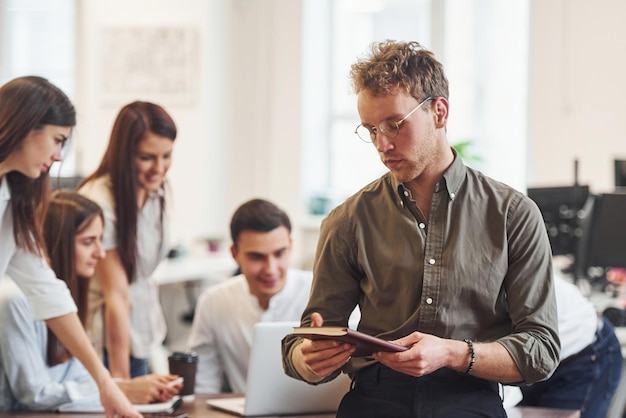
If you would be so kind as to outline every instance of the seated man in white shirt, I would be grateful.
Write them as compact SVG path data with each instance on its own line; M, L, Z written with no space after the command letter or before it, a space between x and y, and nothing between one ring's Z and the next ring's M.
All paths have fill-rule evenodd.
M224 377L232 392L246 393L246 379L254 326L258 322L285 321L299 321L308 300L313 273L289 268L292 247L291 224L287 214L271 202L255 198L243 204L235 211L230 224L232 242L231 253L240 268L242 274L205 290L198 299L193 324L187 345L189 350L197 352L199 358L195 390L199 393L220 393L224 387Z
M574 284L568 283L555 265L554 271L557 308L559 317L558 326L561 343L560 363L551 377L544 381L521 387L523 399L519 405L580 410L581 418L605 417L620 381L623 362L620 343L615 334L613 325L604 317L599 318L591 301L584 296Z

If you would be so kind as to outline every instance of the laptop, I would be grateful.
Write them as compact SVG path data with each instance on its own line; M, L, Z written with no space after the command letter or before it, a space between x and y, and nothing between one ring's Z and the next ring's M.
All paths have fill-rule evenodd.
M292 332L294 327L299 326L298 322L267 322L255 324L247 377L247 392L245 397L235 397L207 400L206 403L213 408L241 416L278 415L336 412L341 399L350 388L350 380L348 376L342 373L332 381L315 386L288 376L283 372L281 352L281 340L288 334Z

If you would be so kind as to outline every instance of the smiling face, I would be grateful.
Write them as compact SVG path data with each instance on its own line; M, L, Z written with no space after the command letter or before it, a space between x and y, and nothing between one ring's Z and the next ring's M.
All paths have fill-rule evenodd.
M373 142L379 154L381 160L399 182L408 182L414 180L435 165L442 148L437 135L437 128L431 107L436 105L429 101L403 121L396 137L389 138L379 132ZM419 104L415 98L400 89L396 90L389 94L376 96L364 91L358 94L358 111L363 125L370 127L377 127L382 120L399 121Z
M101 216L95 216L89 220L87 225L78 232L75 237L75 254L76 274L80 277L89 278L94 275L97 263L106 255L102 246L103 222Z
M280 226L268 232L245 230L239 234L237 245L231 246L231 253L247 280L251 293L257 297L261 306L266 310L269 305L269 300L284 288L290 260L292 242L289 231L285 226Z
M172 139L149 132L138 144L135 159L137 171L139 191L154 192L159 190L162 186L165 180L165 176L170 167L174 142Z
M40 129L32 130L26 137L17 149L9 155L7 159L2 163L4 172L17 171L30 178L35 179L39 177L43 173L47 173L54 162L62 159L61 152L63 146L70 134L72 128L53 125L45 125Z

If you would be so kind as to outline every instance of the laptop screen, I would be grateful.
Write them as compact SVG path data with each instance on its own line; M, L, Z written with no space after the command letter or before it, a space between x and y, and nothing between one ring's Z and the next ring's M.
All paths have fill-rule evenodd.
M247 380L247 390L243 411L229 411L241 415L264 415L297 414L327 412L335 412L344 394L350 389L350 378L346 375L342 374L330 382L314 386L287 376L284 372L282 366L281 341L285 336L293 331L293 327L299 326L298 322L268 322L255 324L253 343L249 361ZM234 402L232 399L214 399L206 402L210 405L221 409L225 409L220 401Z

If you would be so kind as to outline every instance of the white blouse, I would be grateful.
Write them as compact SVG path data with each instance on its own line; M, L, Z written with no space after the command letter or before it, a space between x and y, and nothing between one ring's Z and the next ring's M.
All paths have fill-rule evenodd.
M4 175L0 180L0 277L7 275L11 276L26 296L32 308L35 319L44 320L76 312L76 307L65 282L56 278L55 274L44 258L17 247L14 237L12 208L10 204L11 196L10 188Z
M158 283L150 277L158 265L166 256L169 249L169 234L167 209L162 215L160 194L154 193L149 196L145 204L138 212L137 225L137 243L138 247L135 279L129 287L131 355L138 358L148 358L154 346L162 344L166 334L166 323L160 304ZM106 251L117 248L116 220L109 176L98 178L84 185L79 192L99 204L103 211L105 219L103 238L103 246ZM90 281L89 300L89 311L87 319L88 335L100 354L105 344L103 322L104 299L99 280L95 279ZM169 200L167 195L165 201Z

